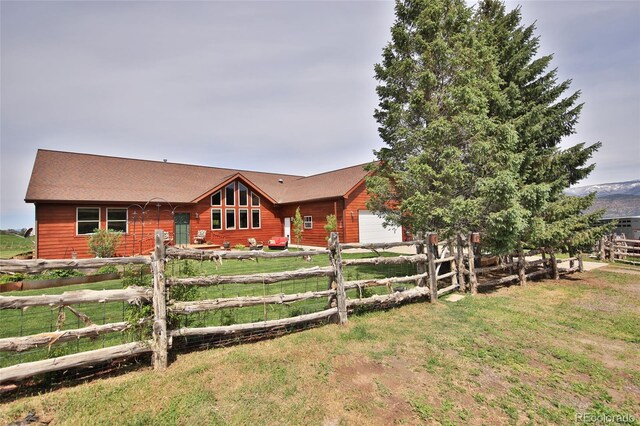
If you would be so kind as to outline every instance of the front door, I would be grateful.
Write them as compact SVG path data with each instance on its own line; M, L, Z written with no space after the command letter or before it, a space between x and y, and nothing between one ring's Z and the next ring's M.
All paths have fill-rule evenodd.
M175 237L174 240L176 245L184 245L189 244L190 230L190 213L175 213L174 218L174 233Z
M291 227L291 219L290 217L286 217L285 219L284 217L284 236L286 236L290 241Z

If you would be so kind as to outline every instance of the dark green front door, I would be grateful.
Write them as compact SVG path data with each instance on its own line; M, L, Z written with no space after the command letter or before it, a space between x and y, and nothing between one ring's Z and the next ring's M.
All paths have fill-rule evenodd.
M174 217L174 221L175 245L183 245L189 244L190 228L190 213L175 213Z

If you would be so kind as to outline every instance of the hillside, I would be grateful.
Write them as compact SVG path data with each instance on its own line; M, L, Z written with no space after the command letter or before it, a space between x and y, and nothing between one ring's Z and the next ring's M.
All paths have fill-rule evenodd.
M626 216L640 216L640 179L624 182L608 183L572 188L565 191L566 194L574 196L584 196L592 192L596 192L596 199L592 207L587 210L590 212L601 209L607 210L603 218L610 218Z
M11 258L13 256L22 253L32 251L34 248L34 237L25 238L19 235L8 233L0 233L0 258L5 259Z

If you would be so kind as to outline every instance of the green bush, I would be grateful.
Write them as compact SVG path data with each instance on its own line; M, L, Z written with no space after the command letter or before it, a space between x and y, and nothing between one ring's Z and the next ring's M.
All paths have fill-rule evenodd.
M50 270L43 273L37 276L32 277L31 279L39 279L43 280L65 278L81 276L86 276L83 272L73 269L59 269L57 270Z
M95 229L88 242L89 246L89 252L99 258L108 258L114 256L122 238L122 233L106 229Z
M113 265L106 265L98 269L97 274L114 274L119 272L117 267Z
M22 281L25 279L25 275L20 273L15 273L17 274L6 274L0 275L0 284L15 282Z
M124 317L125 320L132 324L131 328L127 330L127 334L135 340L145 340L151 338L152 332L153 308L151 302L144 302L138 305L128 305ZM123 273L122 282L123 288L131 286L135 286L152 287L152 275L146 272L146 268L142 266L137 267L125 267Z
M234 247L234 249L239 250L243 250L245 249L245 245L241 244L236 244Z

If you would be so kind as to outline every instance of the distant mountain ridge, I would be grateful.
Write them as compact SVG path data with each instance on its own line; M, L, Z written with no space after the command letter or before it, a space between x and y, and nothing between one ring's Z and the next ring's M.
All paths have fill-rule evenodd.
M634 180L623 182L607 183L572 188L565 190L566 195L579 196L583 196L595 191L597 193L596 197L599 198L614 195L625 195L640 196L640 179Z
M601 209L605 209L604 218L609 218L633 216L640 216L640 179L623 182L608 183L572 188L565 190L566 195L579 196L584 196L592 192L596 192L596 199L591 208L588 209L589 212Z

